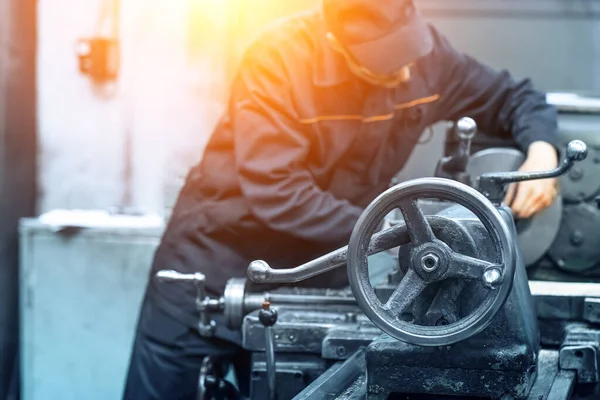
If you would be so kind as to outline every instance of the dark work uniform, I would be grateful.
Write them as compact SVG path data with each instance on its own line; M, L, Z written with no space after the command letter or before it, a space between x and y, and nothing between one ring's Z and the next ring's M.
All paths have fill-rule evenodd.
M480 128L493 135L512 135L523 151L534 141L556 142L556 111L546 104L544 95L535 91L529 81L514 82L506 72L497 72L454 50L443 36L432 28L435 44L434 51L411 67L411 80L393 89L375 87L359 79L350 72L342 56L328 46L323 19L318 11L296 15L278 22L249 47L234 83L226 112L212 135L199 165L192 169L182 190L161 243L156 253L151 275L162 269L204 273L212 296L221 296L226 281L232 277L244 277L250 261L262 258L275 268L293 267L346 244L360 212L379 194L387 188L391 179L404 165L424 129L435 122L468 116L474 119ZM194 329L197 323L194 287L188 284L161 284L151 280L144 300L126 392L126 399L193 399L200 361L206 354L237 354L241 334L226 329L217 317L217 339L203 340ZM310 282L311 286L341 287L347 284L345 269L340 269Z

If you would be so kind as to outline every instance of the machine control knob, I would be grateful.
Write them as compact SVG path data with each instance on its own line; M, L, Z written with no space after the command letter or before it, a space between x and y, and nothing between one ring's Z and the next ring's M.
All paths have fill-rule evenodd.
M477 129L477 125L475 121L471 118L467 117L463 117L457 121L456 126L456 133L460 140L471 140L475 136Z
M567 160L573 162L585 160L588 154L588 150L586 145L583 141L579 140L574 140L570 142L569 141L566 152L566 156Z
M259 320L263 326L268 327L272 327L277 321L278 315L276 310L270 308L270 302L265 300L262 305L262 309L259 312Z
M269 265L265 261L261 260L255 260L250 263L247 272L248 276L252 281L259 282L263 282L269 279L272 271Z
M450 179L469 185L473 184L470 176L466 170L470 155L471 149L471 142L477 131L477 124L472 118L466 117L462 117L451 125L449 133L455 135L459 140L458 146L452 155L440 159L436 167L434 176L441 178Z

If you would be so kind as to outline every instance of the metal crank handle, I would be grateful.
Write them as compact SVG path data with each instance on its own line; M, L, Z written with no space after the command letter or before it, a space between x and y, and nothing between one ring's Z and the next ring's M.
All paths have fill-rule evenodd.
M549 171L522 173L524 172L514 172L492 173L485 174L480 177L480 181L485 180L497 182L508 183L530 180L545 179L559 176L569 171L576 162L584 160L587 156L588 151L585 143L579 140L574 140L568 143L566 153L566 157L556 169Z
M256 283L296 283L346 265L348 245L344 247L294 268L284 269L274 269L269 266L267 262L260 260L254 261L248 266L247 274L250 280ZM375 254L392 248L409 241L409 238L405 224L399 224L385 230L374 234L371 240L368 251L368 255Z
M160 270L155 275L158 280L162 282L183 282L204 283L205 279L204 275L200 273L189 274L185 274L172 270Z
M478 190L494 203L501 202L504 196L505 186L510 183L525 181L551 178L560 176L569 171L575 163L584 160L587 156L588 152L586 144L582 141L578 140L574 140L568 143L565 159L562 162L556 169L550 171L534 172L511 172L489 173L481 175L478 179Z
M220 311L223 306L222 302L219 300L214 300L206 296L205 285L205 276L201 273L187 274L183 274L173 270L161 270L156 273L156 279L162 282L190 282L195 284L197 292L196 305L199 315L198 331L202 337L211 337L215 334L216 324L211 318L210 311Z

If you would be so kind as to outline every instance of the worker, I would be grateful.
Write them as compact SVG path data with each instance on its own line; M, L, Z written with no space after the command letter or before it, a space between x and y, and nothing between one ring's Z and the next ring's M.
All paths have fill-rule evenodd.
M206 354L231 358L239 369L247 361L240 349L240 334L227 329L217 315L213 316L217 326L214 339L201 336L197 329L198 315L195 309L195 287L182 283L162 284L151 278L161 269L172 269L183 273L200 272L205 274L209 296L220 297L228 278L245 276L249 262L262 258L275 268L291 268L347 244L354 225L364 208L389 186L391 178L403 167L425 128L439 121L453 121L465 116L473 118L481 130L491 135L511 135L526 157L522 171L550 170L557 167L557 111L546 103L544 94L536 91L529 80L514 80L508 73L491 68L456 50L438 30L426 22L411 0L323 0L317 9L280 20L264 31L248 48L235 78L226 110L213 132L199 164L190 170L155 256L141 310L124 397L128 400L167 399L194 399L201 363ZM557 192L555 179L521 182L511 206L516 216L528 217L550 205ZM316 287L341 287L348 284L344 268L314 278L309 285ZM240 380L240 390L247 390L246 384Z

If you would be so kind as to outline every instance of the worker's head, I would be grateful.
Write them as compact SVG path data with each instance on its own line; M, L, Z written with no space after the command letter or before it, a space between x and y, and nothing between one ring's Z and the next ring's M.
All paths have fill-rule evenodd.
M344 55L351 70L360 77L372 83L387 86L394 86L410 77L408 67L418 59L430 53L433 47L433 40L429 28L411 0L323 0L323 11L328 31L328 40L333 47Z

